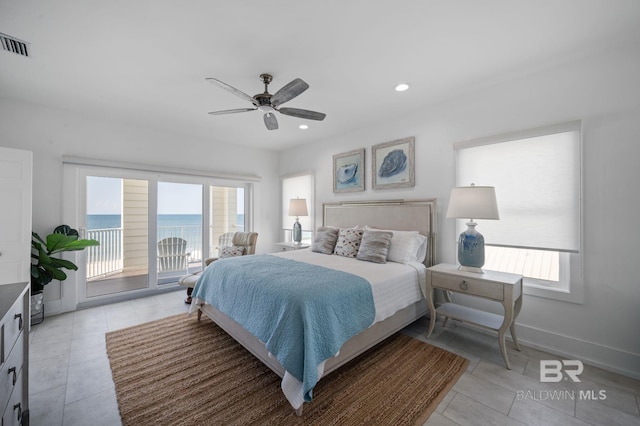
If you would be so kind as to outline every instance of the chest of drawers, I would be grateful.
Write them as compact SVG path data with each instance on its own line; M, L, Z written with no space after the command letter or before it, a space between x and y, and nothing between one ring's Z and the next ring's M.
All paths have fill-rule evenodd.
M30 300L29 287L27 283L0 285L0 410L2 426L29 425L28 392L28 337Z

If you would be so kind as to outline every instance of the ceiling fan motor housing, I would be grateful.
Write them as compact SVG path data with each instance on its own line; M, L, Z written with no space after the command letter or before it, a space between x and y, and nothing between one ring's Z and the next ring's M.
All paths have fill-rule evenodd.
M271 99L272 95L268 93L259 93L261 94L257 94L253 97L259 104L260 105L271 105Z

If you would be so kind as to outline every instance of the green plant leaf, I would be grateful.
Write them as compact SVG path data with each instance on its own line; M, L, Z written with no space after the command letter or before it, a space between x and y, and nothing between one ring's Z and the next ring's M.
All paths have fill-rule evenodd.
M33 232L32 231L32 244L36 244L34 240L33 239L35 239L44 245L46 245L46 243L37 233Z
M58 252L63 251L77 251L82 250L90 246L98 246L100 241L85 239L78 240L72 241L65 245L64 250L58 250Z
M51 263L51 259L43 247L38 247L38 252L39 264L47 264Z
M65 247L69 244L77 240L77 237L73 236L69 236L62 234L58 234L54 233L47 236L46 241L47 250L49 254L56 252L65 251Z
M67 225L60 225L54 229L53 233L68 235L73 235L77 237L79 237L78 230L74 229Z
M56 258L51 258L51 260L50 267L55 268L65 268L71 270L76 270L79 268L72 262L64 259Z
M80 240L76 230L66 225L61 225L55 228L54 232L46 236L46 241L36 233L32 231L32 251L31 256L34 262L31 266L32 290L42 290L44 286L53 280L63 281L67 279L67 275L62 269L75 270L79 269L73 262L55 257L51 255L67 251L78 251L91 246L98 246L99 242L95 240L84 239Z
M76 235L51 234L47 236L47 250L49 254L58 253L68 251L78 251L90 246L95 246L99 245L99 242L95 240L90 240L86 239L78 240Z
M46 266L46 270L51 274L52 278L61 281L67 280L67 276L65 272L60 269L55 268Z

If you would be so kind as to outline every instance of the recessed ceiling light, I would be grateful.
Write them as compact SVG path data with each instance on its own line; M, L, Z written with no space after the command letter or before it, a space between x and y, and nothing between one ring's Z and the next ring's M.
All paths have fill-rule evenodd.
M299 128L304 130L308 129L309 126L305 124L301 124L300 123Z
M398 84L395 88L395 90L400 92L405 91L409 88L409 85L404 83L400 83L402 84Z

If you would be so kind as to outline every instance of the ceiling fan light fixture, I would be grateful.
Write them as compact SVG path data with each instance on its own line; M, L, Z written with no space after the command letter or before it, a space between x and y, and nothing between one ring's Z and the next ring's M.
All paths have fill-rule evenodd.
M409 85L405 83L399 83L395 88L396 91L401 92L405 91L409 89Z
M257 107L261 112L266 113L273 113L275 110L272 106L268 105L261 105Z
M305 130L309 128L310 127L306 124L300 124L299 127L300 129Z

